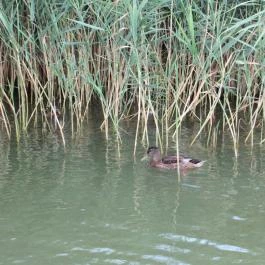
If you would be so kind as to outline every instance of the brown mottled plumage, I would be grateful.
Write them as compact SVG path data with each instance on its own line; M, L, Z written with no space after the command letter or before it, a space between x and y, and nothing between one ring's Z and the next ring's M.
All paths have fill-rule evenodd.
M181 169L189 169L201 167L204 163L206 161L203 161L184 156L166 156L162 158L161 155L160 150L156 147L149 147L147 151L147 154L150 159L149 163L151 167L170 169L174 169L179 167Z

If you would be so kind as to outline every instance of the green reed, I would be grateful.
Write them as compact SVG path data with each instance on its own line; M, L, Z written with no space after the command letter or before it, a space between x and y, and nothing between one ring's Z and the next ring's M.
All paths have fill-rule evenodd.
M0 8L0 53L1 57L0 74L0 108L1 120L8 135L10 136L13 121L18 139L21 131L26 130L30 124L36 125L47 120L47 109L51 110L64 142L63 125L60 121L55 109L57 105L62 111L69 110L73 133L79 130L89 111L89 106L97 103L103 116L101 128L108 136L110 127L114 128L119 138L121 120L133 118L137 120L135 148L141 134L143 142L148 142L148 122L152 116L157 133L157 143L168 142L169 136L173 136L177 143L182 124L186 119L191 119L200 125L193 142L204 133L208 134L208 143L216 144L219 133L228 131L233 141L236 156L239 144L239 136L242 131L247 131L246 141L252 142L256 127L261 127L261 142L264 141L263 125L265 116L264 93L265 1L190 1L126 0L108 1L56 0L42 1L38 0L20 1L2 1Z

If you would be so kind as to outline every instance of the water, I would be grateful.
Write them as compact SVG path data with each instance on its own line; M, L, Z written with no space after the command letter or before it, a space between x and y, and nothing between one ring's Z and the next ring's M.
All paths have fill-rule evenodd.
M66 150L62 147L59 135L55 133L42 136L34 130L18 144L13 140L9 143L2 133L0 141L1 154L0 169L0 265L17 264L65 264L132 264L175 264L181 265L194 264L263 264L265 257L264 217L265 201L264 147L258 146L251 151L251 147L241 146L239 160L235 159L231 144L219 146L215 152L198 141L192 148L188 144L192 131L185 128L182 138L181 149L207 161L203 168L190 172L181 178L180 183L175 170L168 171L149 168L141 159L144 149L140 144L135 158L133 158L134 128L127 127L123 137L123 144L118 146L114 134L107 142L96 121L90 120L79 136L72 137L66 130ZM149 138L154 141L154 134Z

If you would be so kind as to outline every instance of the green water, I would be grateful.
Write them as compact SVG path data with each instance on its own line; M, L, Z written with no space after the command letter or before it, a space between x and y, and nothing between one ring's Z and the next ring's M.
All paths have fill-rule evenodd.
M184 128L182 137L181 148L196 157L206 159L207 163L201 169L189 172L178 182L176 172L149 168L146 163L141 161L145 148L139 144L135 158L133 158L134 130L128 127L123 135L123 144L118 147L115 136L106 141L104 133L97 129L99 125L91 121L83 129L81 135L73 137L66 129L66 149L62 147L59 135L55 133L44 136L34 130L18 144L13 140L9 143L1 133L0 142L1 153L0 170L0 265L13 264L65 264L133 264L177 264L181 265L192 264L264 264L265 256L265 234L264 230L265 210L265 162L264 147L257 146L254 150L242 144L238 161L234 157L233 149L230 144L220 146L214 151L199 141L193 146L189 148L189 139L192 132ZM150 135L150 141L154 143L154 135Z

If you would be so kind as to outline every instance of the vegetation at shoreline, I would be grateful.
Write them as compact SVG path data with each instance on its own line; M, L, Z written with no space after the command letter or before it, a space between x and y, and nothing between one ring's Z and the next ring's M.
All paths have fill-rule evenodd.
M148 141L148 121L151 116L155 124L160 144L170 134L177 138L183 121L191 119L200 124L198 133L192 141L196 140L202 132L207 132L209 144L216 145L218 134L228 130L234 143L235 154L237 154L240 132L248 132L245 140L253 144L253 135L259 126L260 144L265 141L264 131L265 111L265 1L218 1L182 0L178 1L136 0L96 1L68 0L30 1L4 0L0 5L0 117L2 126L10 137L13 127L19 140L20 132L27 130L28 126L36 125L47 120L47 109L51 112L60 130L63 140L63 126L58 120L56 106L63 112L68 109L73 131L78 130L86 118L90 105L98 105L103 115L101 129L105 130L107 138L109 128L113 127L118 135L121 120L133 118L137 120L136 143L141 131L142 140Z

